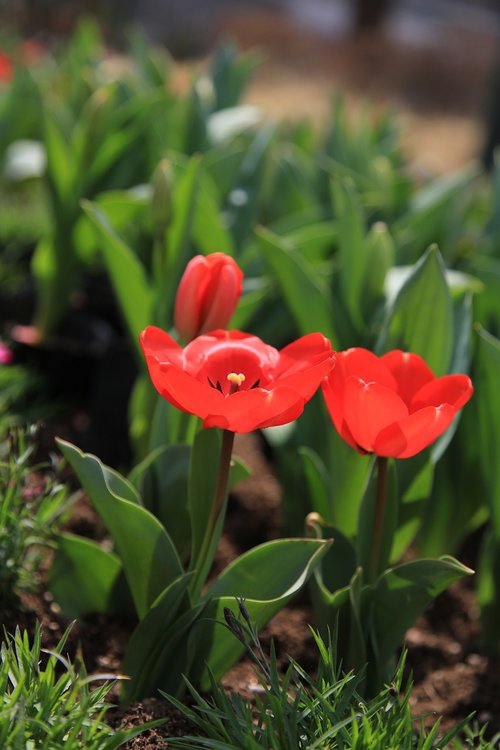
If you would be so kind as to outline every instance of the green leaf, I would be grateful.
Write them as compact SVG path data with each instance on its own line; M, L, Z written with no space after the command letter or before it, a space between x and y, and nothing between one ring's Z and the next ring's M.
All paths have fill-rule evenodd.
M307 484L309 493L309 499L311 507L325 519L331 520L330 495L331 497L331 482L325 466L316 452L306 446L299 448L299 454L302 460L303 470Z
M174 543L181 559L185 559L189 552L191 537L191 529L187 501L187 492L190 455L190 447L186 445L163 445L148 454L140 466L135 469L134 478L139 481L139 485L145 506L157 517L168 532L170 537Z
M44 106L43 115L43 127L44 143L47 160L47 173L60 208L77 202L80 196L76 193L74 168L76 163L72 156L70 147L54 112Z
M328 286L324 282L318 273L313 270L312 266L283 239L261 226L256 232L263 255L273 279L278 286L301 334L305 335L312 332L319 331L329 338L334 349L337 348L337 339L334 329L334 318Z
M176 168L177 174L173 196L172 215L172 220L167 232L166 243L168 255L168 269L163 278L155 279L156 294L159 305L159 320L169 319L169 307L173 301L179 281L192 254L192 241L197 200L202 172L202 163L200 155L196 155L190 159L186 166L177 163Z
M134 253L116 233L100 208L85 199L81 204L95 230L122 314L128 327L130 336L142 361L142 354L139 343L139 333L151 322L153 295L143 267Z
M199 190L197 196L196 209L194 217L193 233L198 248L203 252L208 254L215 250L234 256L234 245L232 237L224 222L222 213L219 206L217 192L210 177L205 172L201 177Z
M474 399L478 417L476 432L480 448L479 453L482 471L486 481L492 526L496 540L500 540L500 463L498 459L498 447L500 443L500 341L482 328L477 326L477 355L474 373L476 389Z
M352 538L357 534L359 510L368 480L374 457L357 453L343 440L332 426L328 433L329 449L329 457L328 464L330 468L332 494L330 501L330 508L327 519L347 537Z
M108 552L91 540L63 532L56 539L57 549L50 569L49 580L49 589L67 616L77 618L94 613L113 614L130 612L132 605L120 560L113 552Z
M184 574L175 579L160 595L133 632L129 641L121 669L132 680L123 685L122 696L127 703L145 696L155 695L158 687L164 688L168 680L161 680L159 684L152 684L151 676L161 659L163 670L168 673L169 665L165 658L165 645L169 638L169 631L179 618L179 613L183 614L189 607L189 598L186 591L191 574ZM177 682L181 684L181 673L177 677ZM174 648L179 648L176 642Z
M202 687L208 686L207 667L211 669L216 678L222 676L238 657L243 647L222 624L224 607L234 607L234 597L243 597L251 620L259 628L271 619L307 581L313 570L330 545L332 541L304 539L282 539L260 545L247 552L228 566L209 588L207 594L209 601L205 615L197 627L203 628L199 641L201 650L197 660L198 669L203 672Z
M437 377L447 373L450 365L453 343L453 312L451 299L445 276L445 269L440 255L436 247L431 247L415 266L411 275L403 285L388 312L385 324L375 348L379 353L395 349L413 352L422 356Z
M366 273L367 263L364 219L359 201L351 185L346 180L342 183L335 179L332 183L332 194L338 227L338 249L340 261L340 289L345 306L349 312L353 325L357 331L362 331L364 326L362 313L363 297L363 284Z
M500 541L491 528L487 530L483 541L479 559L478 568L477 596L481 609L481 641L483 646L489 654L498 655L500 648L498 633L498 625L500 614Z
M182 574L182 568L173 543L159 521L148 511L133 501L137 496L133 487L124 478L101 463L98 458L90 454L85 454L70 443L59 439L58 444L64 456L73 468L111 535L122 562L123 568L129 584L139 619L143 618L151 604L170 582Z
M371 614L371 633L377 661L381 665L387 664L402 641L406 631L415 621L427 605L453 582L474 572L451 557L444 556L438 559L424 559L402 564L388 570L381 575L374 587Z

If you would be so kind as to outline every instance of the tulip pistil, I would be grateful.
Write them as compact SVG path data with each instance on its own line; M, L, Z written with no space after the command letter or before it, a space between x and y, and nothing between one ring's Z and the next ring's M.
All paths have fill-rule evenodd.
M239 388L245 380L246 379L244 374L242 373L236 373L232 372L227 375L227 380L233 385L234 385Z

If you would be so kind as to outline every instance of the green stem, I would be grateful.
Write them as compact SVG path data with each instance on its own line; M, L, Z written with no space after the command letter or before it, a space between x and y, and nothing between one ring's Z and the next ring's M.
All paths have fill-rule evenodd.
M211 508L206 530L197 560L195 562L195 570L191 585L193 603L198 599L214 553L214 534L220 514L226 500L231 459L235 433L227 430L223 430L218 475Z
M370 580L375 580L379 572L381 547L387 496L388 474L388 461L387 457L377 456L377 476L376 499L375 515L370 565Z

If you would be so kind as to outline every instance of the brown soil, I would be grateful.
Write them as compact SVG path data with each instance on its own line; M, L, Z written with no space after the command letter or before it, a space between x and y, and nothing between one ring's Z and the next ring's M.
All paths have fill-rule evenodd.
M407 634L408 663L414 682L411 704L415 717L426 716L430 722L438 715L444 715L443 728L448 728L473 712L481 723L488 722L490 734L500 731L500 663L477 652L478 612L471 580L456 583L440 596ZM222 568L236 555L264 540L278 535L280 520L280 488L254 436L238 436L236 450L253 469L254 475L242 482L231 499L225 532L215 567ZM131 627L130 623L100 616L74 626L67 647L71 655L80 643L89 673L120 671L120 662ZM317 660L316 649L307 625L315 620L303 593L296 602L279 613L262 633L263 647L268 652L271 638L275 643L279 664L285 668L290 655L306 669L313 672ZM129 750L153 750L160 738L193 733L193 727L164 700L153 698L134 705L123 714L116 708L108 714L112 723L130 725L165 716L166 723L127 743ZM45 645L50 648L57 642L68 622L47 591L23 599L24 611L9 614L4 623L11 632L17 624L32 630L37 619L43 623ZM88 502L83 498L77 505L70 526L72 531L99 538L103 529ZM228 673L223 682L227 687L250 696L256 680L252 665L245 659Z

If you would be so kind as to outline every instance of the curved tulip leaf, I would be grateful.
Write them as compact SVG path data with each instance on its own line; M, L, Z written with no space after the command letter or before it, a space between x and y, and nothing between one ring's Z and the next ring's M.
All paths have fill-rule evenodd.
M77 618L94 613L111 614L133 612L133 607L120 560L114 553L105 550L91 540L68 533L62 533L56 538L57 548L51 567L49 577L49 589L67 616Z
M364 218L360 202L352 186L346 181L333 180L331 185L334 208L338 226L338 246L340 262L340 291L344 302L356 331L360 332L364 329L363 312L363 288L368 260L367 252L368 246L365 240L365 232Z
M204 616L197 626L202 631L199 637L200 646L196 666L203 686L208 685L208 667L217 678L224 674L241 654L242 646L228 629L222 625L224 607L234 608L234 597L243 597L251 619L259 629L276 614L306 582L314 568L331 544L331 540L293 539L282 539L260 545L247 552L227 567L207 591L208 603Z
M451 359L453 343L453 313L452 302L445 276L444 265L440 254L435 245L416 263L412 272L399 291L389 310L387 319L376 347L378 353L394 349L400 349L417 353L425 360L436 376L441 376L448 372Z
M373 589L371 613L371 627L372 643L377 661L382 667L391 659L404 637L406 631L415 621L429 603L453 582L473 573L471 569L463 565L450 556L444 556L437 559L424 559L401 564L384 572L377 581Z
M152 314L153 293L146 276L144 268L137 257L113 229L102 209L86 199L80 203L97 235L120 308L128 327L130 336L142 361L143 359L139 343L139 334L150 322Z
M153 684L152 675L160 662L166 675L171 671L172 654L165 660L166 652L165 645L169 638L169 633L173 624L178 624L179 614L189 610L189 598L187 594L187 588L191 574L184 574L175 580L164 590L153 604L146 615L136 627L129 641L121 669L123 673L130 677L131 681L123 684L122 691L122 698L126 703L148 695L154 695L158 687L165 689L168 681L165 677L157 684ZM177 676L177 682L181 683L181 672L187 670L181 670ZM179 647L175 642L175 649Z
M151 513L130 499L130 495L135 496L135 491L130 483L118 474L102 464L97 457L84 453L70 443L59 439L58 444L62 453L73 468L111 535L122 562L123 568L129 584L139 619L142 619L157 596L176 578L183 573L174 544L161 524Z
M329 499L331 495L331 482L325 466L321 459L316 452L306 446L299 448L299 454L302 461L304 475L306 480L309 493L310 504L313 510L320 514L322 518L331 521L331 509Z
M291 243L266 229L261 227L256 232L263 255L274 280L279 286L291 314L294 318L299 332L304 335L316 330L320 331L331 340L333 348L338 348L337 336L333 326L334 316L330 291L319 274L315 273L310 263L292 247Z

